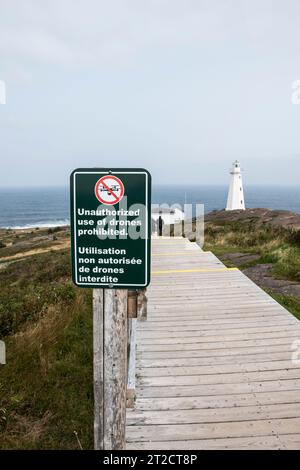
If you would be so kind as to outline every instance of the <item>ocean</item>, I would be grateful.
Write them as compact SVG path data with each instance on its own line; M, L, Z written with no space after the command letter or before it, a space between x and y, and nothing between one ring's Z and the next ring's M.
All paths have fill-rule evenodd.
M67 188L18 188L16 189L0 189L0 228L6 228L47 227L65 225L69 224L69 193ZM206 213L216 209L224 209L226 202L228 186L185 186L175 185L171 186L153 185L152 204L161 204L165 203L171 205L176 203L183 206L185 201L189 204L203 203ZM289 210L300 214L300 187L271 186L267 187L257 186L244 187L246 207L251 208L263 207L264 208Z

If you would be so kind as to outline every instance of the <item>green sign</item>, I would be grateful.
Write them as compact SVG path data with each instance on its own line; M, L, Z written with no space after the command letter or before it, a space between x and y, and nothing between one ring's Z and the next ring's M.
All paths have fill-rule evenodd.
M80 287L101 288L144 288L150 283L151 201L151 176L146 169L107 169L99 168L85 169L75 169L71 175L71 239L72 261L72 277L75 284Z

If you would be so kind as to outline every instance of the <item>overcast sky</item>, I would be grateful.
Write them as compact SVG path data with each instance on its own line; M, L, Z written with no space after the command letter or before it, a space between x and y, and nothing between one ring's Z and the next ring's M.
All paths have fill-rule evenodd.
M103 166L145 167L150 170L156 183L227 184L230 164L236 158L242 162L245 184L300 184L300 106L291 103L292 83L300 78L300 0L43 0L0 0L0 79L6 82L6 105L0 104L0 187L14 186L67 185L69 172L76 167Z

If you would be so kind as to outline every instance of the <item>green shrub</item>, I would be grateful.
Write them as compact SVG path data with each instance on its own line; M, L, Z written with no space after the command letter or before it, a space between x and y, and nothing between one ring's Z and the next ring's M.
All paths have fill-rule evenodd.
M290 230L290 231L287 237L287 241L291 244L293 245L300 246L300 230Z
M58 227L49 228L47 232L49 233L47 234L53 234L62 230L63 230L63 227L58 226Z
M70 262L69 253L65 252L54 252L37 255L11 264L4 270L0 271L0 337L15 333L20 330L23 324L29 321L35 321L42 317L50 305L68 305L75 301L76 295L76 288L70 281Z

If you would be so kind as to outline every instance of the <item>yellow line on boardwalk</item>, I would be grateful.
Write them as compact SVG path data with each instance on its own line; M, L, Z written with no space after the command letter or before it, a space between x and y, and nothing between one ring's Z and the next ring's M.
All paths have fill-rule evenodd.
M215 272L234 271L238 271L238 268L228 268L224 267L225 268L200 269L193 269L173 270L166 270L156 271L152 271L152 275L168 274L177 273L189 273L204 272L202 273L211 272Z
M182 255L191 254L195 255L195 253L202 254L202 252L197 250L188 250L184 252L169 252L153 253L152 256L169 256Z
M152 242L152 246L155 247L160 247L158 248L165 247L174 247L175 243L170 243L166 241L167 242L159 244L153 243ZM180 244L177 244L176 248L182 249L186 249L186 244L182 243L178 243Z

